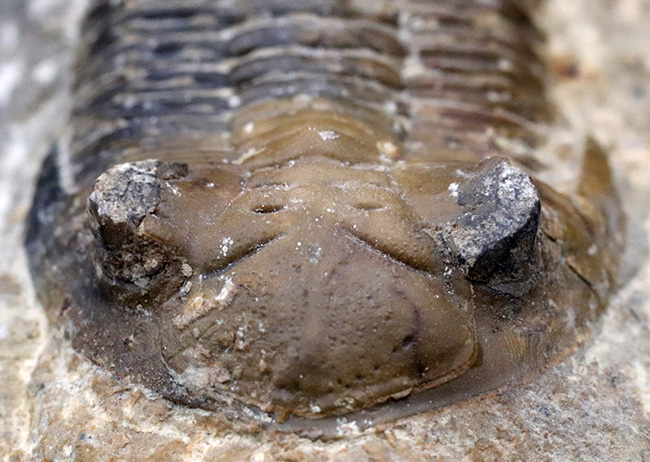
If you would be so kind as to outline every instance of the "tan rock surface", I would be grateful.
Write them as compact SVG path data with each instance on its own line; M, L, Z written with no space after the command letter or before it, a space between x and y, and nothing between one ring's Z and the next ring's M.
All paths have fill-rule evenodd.
M219 416L174 406L133 385L121 383L74 353L59 332L48 331L46 321L33 295L21 246L23 222L31 197L33 180L47 145L65 124L67 69L83 1L45 0L4 0L0 5L0 241L3 245L0 261L0 455L3 461L389 461L490 461L517 460L650 461L650 261L648 257L650 218L650 0L551 0L540 19L549 36L549 56L558 76L554 97L578 131L591 132L610 150L629 218L629 241L623 285L602 322L577 353L531 383L488 398L406 419L386 428L359 433L348 427L349 435L336 442L326 443L271 433L233 434Z

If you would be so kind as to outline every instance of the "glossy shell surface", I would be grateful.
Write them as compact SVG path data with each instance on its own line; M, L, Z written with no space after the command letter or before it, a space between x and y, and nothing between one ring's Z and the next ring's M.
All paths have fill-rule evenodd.
M465 400L532 377L566 355L586 334L605 307L614 285L622 241L622 220L606 156L593 141L585 141L582 173L571 191L559 192L536 177L552 168L537 156L554 124L554 113L545 96L546 70L537 53L543 38L529 18L535 2L487 1L326 1L126 0L96 3L86 21L69 134L47 158L39 181L26 240L35 281L52 323L63 324L76 350L119 376L133 380L178 403L224 413L234 423L268 425L320 435L331 435L341 418L362 427Z

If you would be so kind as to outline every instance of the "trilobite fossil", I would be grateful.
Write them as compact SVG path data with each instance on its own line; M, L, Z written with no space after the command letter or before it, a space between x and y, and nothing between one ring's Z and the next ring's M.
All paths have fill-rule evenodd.
M545 95L546 69L537 52L543 37L529 19L534 3L499 0L314 1L310 0L127 0L94 2L83 30L69 137L61 141L46 160L39 181L26 240L35 281L52 323L64 325L75 349L118 376L134 380L178 403L219 411L235 419L271 421L285 429L327 429L339 416L367 425L450 404L512 384L539 373L574 347L605 307L614 284L621 246L622 220L606 156L593 140L585 143L582 175L572 191L559 192L538 178L539 171L553 170L535 157L554 121L554 112Z

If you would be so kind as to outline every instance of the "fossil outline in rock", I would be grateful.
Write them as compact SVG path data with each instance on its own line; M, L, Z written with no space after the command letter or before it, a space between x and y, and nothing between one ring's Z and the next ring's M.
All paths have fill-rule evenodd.
M96 3L86 20L69 137L46 159L38 186L26 241L32 272L52 324L64 324L76 350L121 377L130 377L175 402L222 412L236 422L256 422L316 434L336 434L339 417L363 427L461 401L532 377L563 357L580 341L605 307L614 285L622 239L622 220L607 160L595 141L586 141L582 179L571 194L562 194L534 177L540 167L529 153L545 142L544 128L553 126L553 112L544 96L545 69L535 51L541 39L522 4L505 0L336 2L295 1L241 2L200 0L184 6L175 0Z

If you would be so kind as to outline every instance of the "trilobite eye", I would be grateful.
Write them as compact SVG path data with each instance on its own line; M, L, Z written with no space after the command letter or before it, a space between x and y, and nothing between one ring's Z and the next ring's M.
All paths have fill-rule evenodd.
M187 174L187 165L149 160L138 162L121 164L111 168L101 175L95 183L87 201L87 208L90 226L97 242L95 250L95 263L104 280L108 280L114 286L120 286L128 292L144 294L151 291L151 280L179 262L173 246L158 239L152 238L143 228L143 222L147 216L154 212L160 201L165 189L169 187L168 181L181 178Z
M450 234L458 253L459 260L467 268L469 280L480 283L507 283L524 280L530 275L531 271L538 263L536 246L540 215L540 200L537 189L528 175L502 158L489 158L479 163L475 172L458 189L457 201L463 210Z

